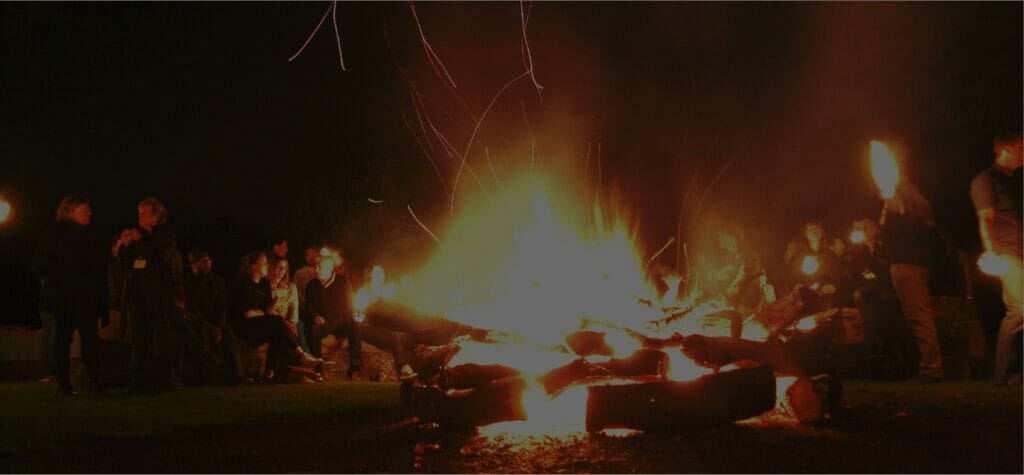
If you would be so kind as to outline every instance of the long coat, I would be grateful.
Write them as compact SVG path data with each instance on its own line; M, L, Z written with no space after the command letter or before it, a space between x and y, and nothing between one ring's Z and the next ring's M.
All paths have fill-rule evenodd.
M118 261L126 276L124 296L124 306L128 311L129 338L137 358L164 358L175 351L175 335L177 331L175 309L175 298L179 296L182 282L182 262L174 234L161 225L155 227L152 232L142 231L142 239L128 246L122 247L118 254Z
M105 321L109 318L108 310L107 273L108 255L105 248L89 227L80 225L70 220L61 220L51 231L44 235L33 259L33 267L47 290L47 306L60 318L81 320L101 318Z

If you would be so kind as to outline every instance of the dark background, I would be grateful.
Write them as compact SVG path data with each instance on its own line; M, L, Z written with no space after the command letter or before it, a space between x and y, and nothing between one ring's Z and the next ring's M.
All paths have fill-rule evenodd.
M457 166L435 139L422 136L407 81L395 65L404 67L435 123L461 154L473 129L473 120L430 67L408 4L338 4L337 17L347 71L340 70L330 17L298 59L288 62L328 7L328 3L128 4L6 3L0 6L0 112L0 194L15 206L11 221L0 227L4 291L2 323L31 324L36 321L28 259L62 196L76 191L93 199L96 229L111 238L134 221L135 203L151 194L166 202L183 251L200 246L212 251L218 273L231 275L243 251L264 246L270 233L288 236L296 265L307 242L342 246L357 267L378 261L399 273L421 263L433 244L406 212L407 204L441 236L449 198L414 134L425 144L450 189ZM991 139L1001 128L1020 127L1022 104L1022 7L1021 3L533 4L527 33L541 96L527 77L510 86L483 123L468 162L486 178L482 146L487 145L500 175L509 176L529 166L532 141L542 170L563 170L577 192L616 198L631 218L646 256L674 235L687 191L681 236L695 253L719 223L739 225L773 270L802 220L822 220L833 234L845 236L853 218L878 216L880 204L867 167L868 141L880 138L894 145L906 173L934 203L940 225L968 253L977 253L977 232L968 192L969 178L991 162ZM477 117L506 82L523 71L520 3L423 3L416 7L427 38L457 84L456 90ZM662 255L666 264L676 265L675 248ZM997 296L985 320L997 321ZM464 176L459 193L477 186ZM713 188L707 186L735 159ZM995 295L989 280L979 290Z

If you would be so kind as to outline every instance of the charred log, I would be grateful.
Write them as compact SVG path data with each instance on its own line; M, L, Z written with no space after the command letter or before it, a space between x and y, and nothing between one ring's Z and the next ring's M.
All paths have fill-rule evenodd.
M480 388L496 380L511 377L518 376L522 373L517 369L501 365L483 365L468 363L445 369L438 376L438 383L442 389L463 389Z
M592 331L580 331L569 334L566 338L566 342L570 349L576 354L580 356L599 355L606 356L610 356L614 354L614 350L605 342L605 333Z
M436 376L462 348L454 343L441 346L435 346L431 347L423 345L416 347L414 354L413 370L418 374L421 379L428 379Z
M695 430L733 422L755 416L773 408L775 404L775 379L772 369L768 367L758 367L738 370L706 376L694 381L686 382L667 381L637 384L594 386L588 388L586 427L589 432L615 428L623 428L657 432Z
M566 365L551 371L538 378L548 394L553 394L576 382L598 377L607 377L611 376L622 377L647 376L664 377L667 369L667 357L661 350L639 350L627 359L613 359L603 363L591 363L581 359L576 360Z
M437 387L412 387L410 397L413 414L426 422L432 422L451 427L473 427L487 425L498 422L526 420L526 413L521 403L523 395L527 387L526 381L520 377L511 377L494 381L476 389L444 391Z
M783 346L776 342L762 342L726 337L707 337L700 335L684 336L683 353L701 365L720 367L740 360L753 360L784 374L803 375L804 371L798 361L789 355Z

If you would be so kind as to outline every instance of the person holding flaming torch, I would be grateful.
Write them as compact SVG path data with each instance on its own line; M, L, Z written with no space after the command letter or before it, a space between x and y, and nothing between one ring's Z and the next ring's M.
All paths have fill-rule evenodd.
M920 355L917 378L929 382L938 382L942 380L944 372L928 282L931 258L929 248L930 238L935 222L933 208L913 184L901 178L898 166L889 148L882 142L872 141L870 158L873 176L884 203L879 223L881 230L881 244L890 266L891 279L905 316L914 336Z
M996 343L994 378L995 382L1021 384L1021 374L1008 376L1009 363L1013 355L1015 341L1019 344L1024 318L1022 307L1022 245L1022 185L1020 172L1022 165L1022 137L1020 130L996 136L993 146L995 157L994 164L977 175L971 182L971 196L978 218L979 232L984 251L978 262L982 271L1000 277L1003 289L1002 296L1007 311L1000 325Z

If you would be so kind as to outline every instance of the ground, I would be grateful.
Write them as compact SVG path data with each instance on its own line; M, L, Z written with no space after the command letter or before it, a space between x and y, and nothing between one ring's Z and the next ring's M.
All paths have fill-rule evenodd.
M979 382L949 384L853 382L847 385L843 409L827 424L814 427L760 427L726 426L698 433L671 435L644 434L622 438L584 434L556 437L530 437L451 430L423 425L408 419L400 406L397 383L329 382L324 384L227 387L186 387L165 395L131 395L115 389L105 396L81 395L69 398L57 395L52 387L39 383L0 383L0 472L142 473L169 472L301 473L306 472L617 472L872 472L1021 473L1024 409L1021 390Z

